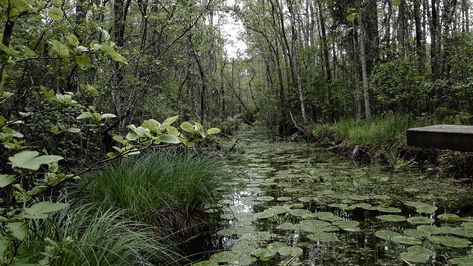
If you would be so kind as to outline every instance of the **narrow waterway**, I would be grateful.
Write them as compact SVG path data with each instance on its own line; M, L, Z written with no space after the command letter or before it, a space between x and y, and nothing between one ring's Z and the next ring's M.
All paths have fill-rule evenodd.
M274 142L254 138L249 134L239 142L240 151L227 163L231 178L218 193L223 195L219 204L221 225L215 235L215 243L221 250L197 265L397 265L426 263L430 265L444 265L448 264L473 265L473 255L470 241L473 241L473 191L471 184L429 173L412 170L384 170L374 166L362 166L309 144L302 143Z

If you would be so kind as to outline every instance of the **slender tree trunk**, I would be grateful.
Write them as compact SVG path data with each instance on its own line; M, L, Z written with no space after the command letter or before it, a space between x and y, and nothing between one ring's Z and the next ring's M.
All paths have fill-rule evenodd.
M425 52L423 42L423 34L422 27L421 10L420 8L421 4L421 0L414 0L414 12L415 24L415 28L416 36L415 34L416 42L416 50L418 61L418 66L419 72L421 75L424 73L425 59Z
M365 30L364 26L363 17L361 14L359 17L360 39L359 41L360 51L360 58L362 69L362 76L363 90L364 102L365 118L369 120L371 119L371 113L370 106L368 81L367 66L366 60L365 41Z

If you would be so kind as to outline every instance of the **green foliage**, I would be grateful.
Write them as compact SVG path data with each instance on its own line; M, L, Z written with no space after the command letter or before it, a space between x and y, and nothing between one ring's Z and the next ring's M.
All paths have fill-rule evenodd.
M175 251L170 248L170 243L163 238L159 237L150 226L123 218L123 212L102 208L97 209L95 205L83 205L63 212L59 215L40 224L33 225L33 231L27 235L19 248L19 257L24 258L17 262L32 263L39 261L39 265L154 265L160 261L173 264L179 257Z
M156 213L161 209L169 209L184 214L188 214L202 209L203 205L213 201L212 191L219 185L222 179L222 167L217 161L200 156L169 154L153 154L137 160L133 159L125 159L100 171L90 174L83 178L81 184L86 187L81 196L87 201L93 202L106 208L115 207L126 210L127 214L133 217L141 217L142 220L153 221L157 220Z

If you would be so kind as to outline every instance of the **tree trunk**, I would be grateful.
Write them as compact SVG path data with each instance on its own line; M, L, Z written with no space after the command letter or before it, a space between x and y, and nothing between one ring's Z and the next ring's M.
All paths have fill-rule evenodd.
M360 58L362 69L362 76L363 90L364 102L365 118L369 120L371 119L370 101L369 98L368 76L367 71L366 57L365 44L365 30L364 26L363 17L360 12L359 20L360 36L359 40L360 52Z

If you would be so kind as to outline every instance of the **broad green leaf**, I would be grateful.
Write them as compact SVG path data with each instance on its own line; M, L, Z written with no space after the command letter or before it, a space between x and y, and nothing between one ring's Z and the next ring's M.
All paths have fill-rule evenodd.
M22 222L11 222L13 223L8 223L5 227L11 232L14 237L21 241L22 240L26 237L27 233L28 230L26 225Z
M353 12L351 13L346 16L346 20L349 22L352 22L356 19L357 13Z
M193 132L194 132L194 128L192 124L193 123L191 123L187 121L185 122L183 122L180 126L181 129L185 131L190 133Z
M60 57L65 58L69 57L70 53L70 51L68 47L62 43L56 40L52 40L54 41L51 41L52 48Z
M74 47L80 46L79 45L79 41L77 37L73 34L69 34L71 35L66 36L66 38L69 43L70 44Z
M91 65L89 58L86 54L80 54L82 55L75 56L75 60L77 64L78 65L83 68L85 69L90 67Z
M376 218L383 221L394 222L401 222L406 221L406 217L399 215L379 215L381 216L376 216Z
M0 238L0 256L6 255L5 254L5 253L8 249L10 245L11 241L9 237L5 235L1 235Z
M55 163L63 159L63 157L54 155L44 155L38 157L39 153L35 151L22 151L9 158L12 165L12 167L21 168L32 170L38 170L42 164L46 164Z
M3 188L9 185L14 182L16 178L15 177L14 175L10 175L0 174L0 188Z
M399 7L401 5L401 1L404 1L402 0L392 0L392 5L396 7Z
M456 222L460 221L461 218L457 215L455 214L451 214L445 213L447 214L442 214L437 216L437 218L443 221L448 222Z
M430 257L434 255L434 252L429 249L425 248L421 246L412 246L407 249L407 252L403 252L400 254L400 258L406 261L413 263L426 263L430 258Z
M128 62L127 61L125 57L116 52L111 53L110 55L112 59L113 60L117 62L124 63Z
M414 237L404 236L395 236L391 238L391 242L392 241L396 243L399 243L407 245L418 245L422 244L422 241Z
M176 144L180 143L179 138L176 137L172 135L166 134L162 134L164 135L159 136L159 141L162 143Z
M165 125L170 125L176 121L179 117L179 115L175 115L177 116L170 117L164 120L162 124Z
M412 224L431 224L435 221L434 220L428 217L417 216L415 217L411 217L407 219L408 222Z
M52 7L48 12L48 16L54 20L58 21L62 19L64 14L63 15L63 11L60 8L56 7Z
M68 128L67 131L71 133L80 133L81 131L81 129L72 127L70 128Z
M63 0L52 0L52 4L57 7L61 6L63 4Z
M0 50L1 50L6 54L10 56L15 56L19 53L17 51L12 48L1 43L0 44Z
M96 96L98 95L98 91L95 87L90 85L86 85L85 92L91 96Z
M40 86L40 91L45 95L48 100L50 100L54 98L55 96L55 94L53 90L51 89L49 89L43 86Z
M207 130L207 134L210 135L212 135L220 133L222 131L218 128L211 128Z
M393 237L400 236L402 236L398 233L390 230L380 230L375 233L376 238L377 237L386 240L390 241Z
M448 236L430 236L432 237L428 237L428 240L436 244L440 244L449 247L459 248L463 248L467 247L472 243L468 240L456 237Z
M79 120L84 119L88 119L93 117L92 113L88 111L86 112L81 113L78 117L75 118Z
M42 219L48 215L46 214L57 212L67 207L69 205L65 203L55 203L47 201L42 201L44 202L40 202L36 203L30 207L29 208L25 208L25 212L28 216L28 218L35 219Z

